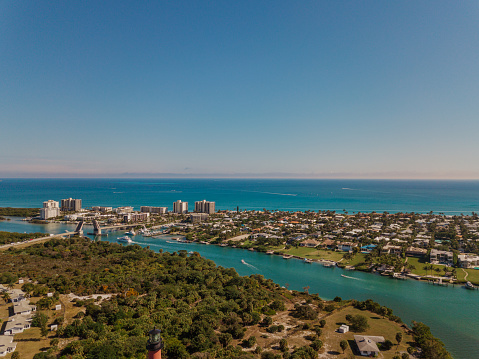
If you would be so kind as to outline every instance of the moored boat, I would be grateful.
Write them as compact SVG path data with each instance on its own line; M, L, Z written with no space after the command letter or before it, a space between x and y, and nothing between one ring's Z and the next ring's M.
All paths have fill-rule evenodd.
M468 289L475 289L474 285L469 281L467 281L465 285L465 288Z

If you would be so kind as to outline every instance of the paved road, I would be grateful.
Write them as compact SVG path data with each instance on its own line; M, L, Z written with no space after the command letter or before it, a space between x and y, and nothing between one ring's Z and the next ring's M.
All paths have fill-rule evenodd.
M0 246L0 251L2 250L6 250L11 247L17 247L21 248L27 246L44 241L48 239L59 237L67 236L77 234L77 232L63 232L65 233L56 234L43 237L36 238L25 242L16 242L12 244L7 244Z

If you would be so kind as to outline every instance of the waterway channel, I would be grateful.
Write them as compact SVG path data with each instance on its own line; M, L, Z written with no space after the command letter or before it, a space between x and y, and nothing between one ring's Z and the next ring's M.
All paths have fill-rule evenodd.
M367 273L343 270L339 268L327 268L317 263L308 264L296 259L285 260L281 256L271 255L239 249L194 243L185 243L174 241L169 235L158 238L137 235L132 238L134 242L144 247L148 246L155 251L163 250L171 252L181 250L197 252L206 258L213 260L216 264L225 267L233 267L241 275L261 274L283 286L289 284L289 289L300 290L309 285L309 293L318 293L320 297L330 300L337 296L347 299L364 300L370 298L392 309L409 326L412 320L421 321L431 327L432 332L444 342L454 358L463 359L479 358L479 291L468 291L460 286L439 287L422 282L411 280L402 281ZM58 233L74 229L74 225L55 224L43 225L35 225L13 219L9 221L0 222L0 231ZM113 232L106 236L101 236L100 240L115 242L124 232ZM90 231L90 227L86 227L85 232Z

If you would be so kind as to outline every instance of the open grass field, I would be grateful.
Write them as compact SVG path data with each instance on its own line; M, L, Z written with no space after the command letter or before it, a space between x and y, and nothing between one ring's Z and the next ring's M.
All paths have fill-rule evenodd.
M434 269L432 271L430 270L426 271L423 267L427 264L424 261L418 258L412 257L408 257L408 259L407 263L410 264L414 265L415 269L412 270L412 273L423 276L429 275L440 276L444 276L445 272L444 271L445 266L443 265L433 265ZM439 271L435 270L438 269Z
M457 271L457 276L458 282L464 282L469 281L476 285L479 285L479 270L473 269L462 269L458 268ZM467 272L467 276L466 278L466 274Z
M407 352L408 342L412 342L412 336L405 333L404 329L398 324L373 313L356 309L352 307L346 307L325 318L326 322L321 338L325 344L325 353L320 357L349 358L354 354L351 347L356 348L354 340L354 335L361 335L382 336L386 339L389 339L394 345L391 350L381 352L384 359L392 359L396 354L397 348L396 333L403 332L403 338L399 347L399 353ZM359 333L349 332L343 334L336 332L341 324L348 324L345 316L349 314L354 315L360 314L368 318L369 329L364 332ZM346 340L349 344L349 348L343 353L340 344L341 340ZM355 358L364 358L356 354Z
M339 261L343 256L345 252L338 252L326 250L319 250L314 248L302 247L293 247L288 250L284 249L275 249L275 251L289 255L293 255L305 258L314 259L321 259L326 260Z
M340 263L347 265L353 266L357 266L363 264L365 264L365 259L366 255L362 253L358 253L350 260L344 260Z

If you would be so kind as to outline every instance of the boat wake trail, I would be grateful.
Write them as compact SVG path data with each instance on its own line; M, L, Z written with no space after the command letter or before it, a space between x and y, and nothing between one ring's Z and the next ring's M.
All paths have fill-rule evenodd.
M248 263L243 260L241 260L241 263L247 266L256 270L260 270L258 268L253 265L252 265Z
M352 279L360 281L366 281L366 280L358 278L345 275L341 274L341 276L345 278Z

